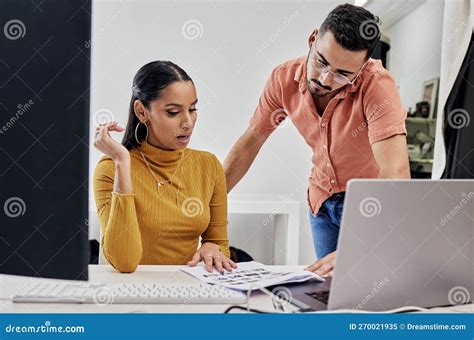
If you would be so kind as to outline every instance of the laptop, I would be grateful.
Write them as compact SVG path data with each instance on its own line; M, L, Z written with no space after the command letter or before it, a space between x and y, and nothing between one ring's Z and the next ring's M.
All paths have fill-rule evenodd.
M474 298L474 180L364 180L356 179L349 182L346 193L337 249L336 267L332 278L322 283L291 284L287 286L291 293L293 304L305 310L327 310L348 309L366 311L384 311L407 306L414 306L426 308L471 303Z

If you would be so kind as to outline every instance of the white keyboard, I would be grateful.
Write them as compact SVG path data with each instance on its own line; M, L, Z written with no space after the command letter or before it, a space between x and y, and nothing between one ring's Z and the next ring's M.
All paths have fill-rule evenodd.
M206 284L193 285L173 284L132 283L126 284L114 284L110 285L81 283L38 283L20 292L16 292L11 301L19 303L30 302L41 303L86 303L102 305L111 304L179 304L183 303L190 304L240 304L246 302L246 297L244 293L225 288L221 286Z

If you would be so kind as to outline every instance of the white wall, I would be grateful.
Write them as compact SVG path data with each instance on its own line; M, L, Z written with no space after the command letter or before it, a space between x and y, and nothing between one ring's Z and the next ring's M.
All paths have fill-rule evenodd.
M395 77L398 85L403 105L406 110L410 107L415 111L415 104L422 100L423 82L440 75L441 49L444 5L444 0L426 0L422 5L386 30L383 33L390 38L391 48L389 54L388 68Z

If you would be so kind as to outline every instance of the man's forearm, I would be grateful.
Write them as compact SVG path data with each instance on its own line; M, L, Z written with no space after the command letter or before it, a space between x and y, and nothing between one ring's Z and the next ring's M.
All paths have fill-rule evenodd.
M407 144L405 135L399 134L373 144L372 147L373 153L379 167L379 178L390 179L410 179L410 170Z
M411 177L410 173L410 169L408 161L407 160L407 164L404 164L400 166L395 166L387 167L383 169L380 169L379 174L379 178L388 179L410 179Z
M379 178L388 179L411 179L409 160L407 154L405 158L402 156L393 160L384 162L384 163L379 165L380 167L379 174Z
M237 143L232 149L227 157L224 162L224 169L226 178L227 188L227 192L230 192L233 188L241 179L247 172L254 160L258 151L252 152L252 150L248 150L251 152L246 152L242 147L241 149Z
M268 137L259 134L250 127L249 127L241 137L240 137L232 148L225 160L223 165L225 173L227 185L227 192L231 191L233 187L237 184L246 173L250 167L264 142Z

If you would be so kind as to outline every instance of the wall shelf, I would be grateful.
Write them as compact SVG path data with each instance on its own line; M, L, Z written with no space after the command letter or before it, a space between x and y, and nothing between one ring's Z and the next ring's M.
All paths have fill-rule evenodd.
M414 117L407 117L406 120L407 122L420 123L435 123L436 121L437 120L432 118Z

